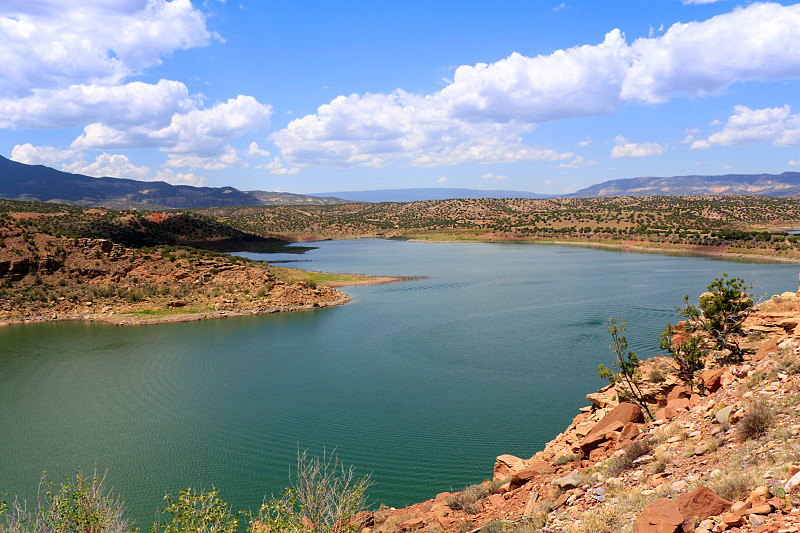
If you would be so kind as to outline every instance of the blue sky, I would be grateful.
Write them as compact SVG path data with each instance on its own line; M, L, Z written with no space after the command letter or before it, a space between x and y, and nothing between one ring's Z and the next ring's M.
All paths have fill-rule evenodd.
M0 154L22 162L91 175L301 193L412 187L458 187L564 193L610 179L649 176L800 171L800 3L720 0L437 2L368 2L129 0L5 0L0 3Z

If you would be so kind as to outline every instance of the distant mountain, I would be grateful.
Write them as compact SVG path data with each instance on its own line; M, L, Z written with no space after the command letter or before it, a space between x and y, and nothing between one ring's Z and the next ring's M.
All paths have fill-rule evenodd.
M535 199L550 198L554 196L525 191L488 190L457 188L407 188L405 189L389 189L358 191L349 191L317 193L310 193L310 196L323 197L333 197L351 201L376 203L385 202L409 202L429 200L464 199L487 198L524 198Z
M291 205L310 204L316 205L346 203L341 200L286 193L259 191L241 191L232 187L197 187L185 185L174 185L159 181L148 182L107 177L98 178L64 172L44 166L19 163L0 156L0 198L63 203L88 207L99 206L115 209L131 209L192 208L226 206Z
M701 176L697 175L668 177L646 177L612 180L588 187L569 195L575 197L647 196L704 195L730 195L734 194L787 197L800 195L800 172L785 172L779 175L761 174L748 175L735 174L716 176Z

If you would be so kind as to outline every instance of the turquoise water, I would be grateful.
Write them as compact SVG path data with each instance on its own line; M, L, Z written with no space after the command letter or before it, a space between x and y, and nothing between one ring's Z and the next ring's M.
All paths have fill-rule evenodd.
M797 288L799 266L738 263L555 246L408 242L366 240L323 242L292 266L317 270L426 277L407 282L346 288L352 303L324 310L126 329L102 324L56 323L0 328L0 491L33 499L42 470L59 482L79 468L109 470L108 481L127 501L132 515L146 529L166 494L188 486L221 488L221 496L239 509L257 508L266 494L283 492L298 449L336 450L343 461L373 475L372 502L400 506L490 477L495 456L506 452L528 458L564 428L585 402L584 395L603 385L595 370L598 364L611 362L605 325L609 316L621 315L628 323L629 346L641 357L657 354L657 337L686 292L696 297L713 278L725 272L759 282L756 292L768 295ZM269 259L299 259L295 256L263 256Z

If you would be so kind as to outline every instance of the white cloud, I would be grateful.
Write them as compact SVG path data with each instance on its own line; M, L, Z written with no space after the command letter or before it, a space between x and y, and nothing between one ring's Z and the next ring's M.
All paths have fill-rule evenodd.
M60 164L66 160L72 160L80 156L80 152L76 150L68 150L60 149L50 146L35 146L29 143L21 145L16 145L12 150L11 159L18 162L30 165L43 165L53 167Z
M593 142L591 138L587 136L584 140L578 142L576 146L583 147L587 147L593 143L591 142Z
M485 174L481 176L483 179L489 180L493 179L498 180L507 180L509 176L505 175L496 175L490 172Z
M74 173L97 177L105 177L124 178L137 180L152 181L152 174L150 168L146 166L135 166L125 155L117 154L102 153L96 157L94 161L86 165L81 161L75 161L70 164L66 164L62 166L62 170Z
M701 150L710 149L712 146L707 140L701 139L692 141L690 148L692 150Z
M800 144L800 114L792 114L789 105L777 108L752 109L742 105L734 107L734 113L727 121L723 129L713 134L706 140L700 140L693 143L692 148L709 148L713 145L731 146L736 145L744 145L762 142L768 142L776 146L794 146Z
M447 111L434 98L416 95L398 90L391 94L375 94L339 96L330 103L319 107L317 114L295 119L284 129L274 134L271 139L280 149L285 160L294 166L325 165L340 167L361 166L384 167L390 164L410 164L416 166L431 167L464 163L506 162L563 159L573 155L524 145L520 135L533 129L531 125L515 123L470 122L447 116Z
M651 142L634 143L628 142L623 136L618 135L615 140L615 145L612 149L611 156L613 158L643 157L655 155L660 155L664 153L665 147L657 143Z
M55 89L34 89L30 95L20 98L0 98L0 128L23 129L27 128L46 129L75 126L88 123L102 123L112 127L123 128L135 126L146 129L160 128L168 125L172 116L194 110L200 104L197 99L189 96L187 87L179 81L161 80L156 84L134 82L116 86L76 85Z
M176 172L168 168L166 169L160 170L152 181L164 181L176 185L180 185L203 186L205 183L205 179L203 176L199 176L191 172L187 173Z
M743 8L738 8L730 13L719 15L703 22L678 23L669 28L664 35L656 39L637 39L630 47L633 57L620 93L621 99L651 103L664 103L680 93L702 95L717 92L737 81L755 80L774 80L800 77L800 4L785 7L775 3L755 3Z
M169 168L164 168L153 175L150 168L146 166L135 166L126 155L102 153L87 164L85 152L72 149L64 150L48 146L35 146L27 143L15 146L12 151L12 159L19 162L32 165L39 164L49 166L63 171L97 177L107 177L124 178L145 181L165 181L169 183L200 186L204 184L205 178L191 172L187 173L177 172Z
M444 183L448 180L447 179L446 177L442 177L437 180L437 183Z
M791 160L787 162L789 163L787 164L795 166L800 166L800 160Z
M188 0L125 0L118 2L103 0L84 0L80 2L43 1L29 2L14 0L0 3L0 97L22 97L37 89L59 88L77 84L113 85L145 68L160 64L162 57L174 51L208 44L211 36L206 28L204 17Z
M541 122L616 113L627 103L662 103L681 95L709 95L720 91L733 83L754 80L775 80L800 77L800 4L784 6L774 3L755 3L705 21L675 24L658 37L637 39L629 45L620 30L609 31L602 43L575 47L531 58L515 53L494 63L457 67L451 84L432 94L412 94L398 89L391 93L341 96L318 108L317 113L296 119L272 137L285 159L293 165L360 166L382 167L393 163L419 166L565 159L574 156L523 144L522 137ZM660 146L646 143L631 149L636 154L664 150Z
M279 157L275 157L273 160L266 164L257 166L254 168L259 169L266 169L270 171L270 173L278 175L293 175L298 173L302 170L298 167L286 168L283 163Z
M206 109L194 109L187 112L173 114L167 125L157 129L135 126L118 129L103 123L95 123L85 126L83 134L73 141L72 149L111 149L157 147L163 151L172 154L170 165L188 168L224 168L238 161L237 157L231 157L230 140L246 133L268 126L272 106L261 104L254 97L241 95ZM210 158L217 158L216 162L202 162Z
M220 170L237 165L240 161L236 150L230 146L226 146L223 153L205 157L188 154L169 154L168 160L165 164L166 167L181 168L185 168L195 170L199 169L210 170Z
M558 165L558 168L568 168L573 169L582 168L588 166L593 166L599 164L593 160L588 160L581 156L576 156L573 160L567 163L562 163Z
M250 143L250 144L246 153L247 156L252 158L257 157L267 157L271 155L269 151L261 149L255 141Z

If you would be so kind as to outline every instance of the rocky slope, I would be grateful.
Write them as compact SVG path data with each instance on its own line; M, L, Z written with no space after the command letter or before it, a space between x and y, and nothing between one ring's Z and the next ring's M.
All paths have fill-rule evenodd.
M744 361L724 366L707 361L706 371L696 377L703 383L692 392L679 381L671 358L653 358L642 363L643 389L657 420L647 422L640 407L620 401L614 384L586 397L592 404L581 409L568 428L528 459L503 454L497 458L492 479L458 493L442 493L430 500L402 509L387 509L359 516L362 533L411 531L450 532L639 532L800 532L800 295L786 292L760 305L745 323L741 345L745 352Z
M322 307L345 303L349 297L334 289L305 281L287 282L280 279L266 264L212 252L183 247L161 246L145 249L132 249L105 239L68 238L49 234L6 217L0 220L0 324L50 320L101 320L119 324L132 324L202 319Z

